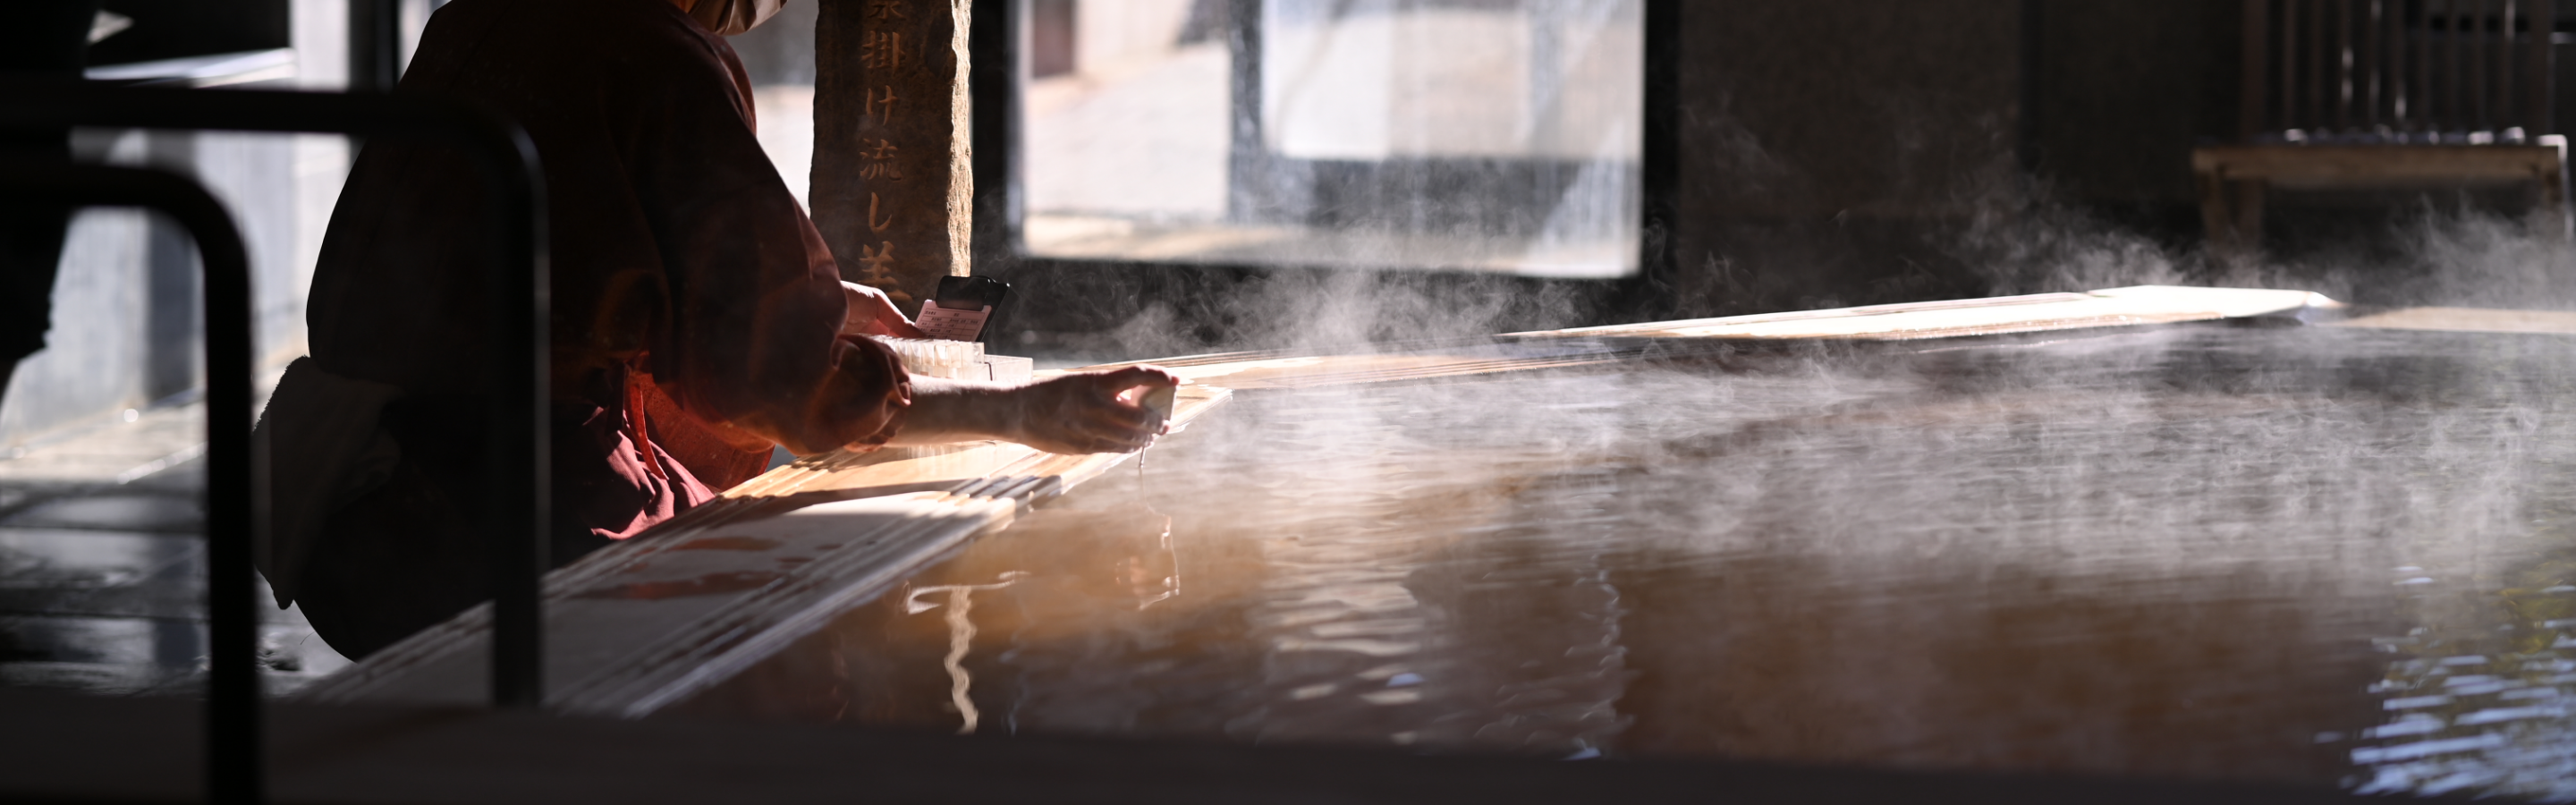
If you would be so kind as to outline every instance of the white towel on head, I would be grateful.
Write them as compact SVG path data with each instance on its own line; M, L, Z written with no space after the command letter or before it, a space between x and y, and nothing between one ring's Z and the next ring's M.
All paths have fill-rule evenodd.
M281 609L292 603L302 571L325 521L333 512L387 482L402 457L398 444L379 425L384 405L403 396L402 389L389 384L348 378L323 370L308 356L291 363L255 427L253 447L268 475L263 527L255 529L255 566L269 582Z

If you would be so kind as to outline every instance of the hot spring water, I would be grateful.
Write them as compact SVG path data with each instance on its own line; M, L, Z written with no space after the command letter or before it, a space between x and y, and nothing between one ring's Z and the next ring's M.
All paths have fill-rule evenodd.
M2035 340L1811 352L1707 364L1247 395L1150 451L1142 472L1120 470L1040 509L681 709L998 733L1074 732L1523 752L1556 757L1683 755L1923 768L2063 771L2338 783L2366 789L2576 796L2576 722L2560 703L2576 676L2576 339L2334 329L2209 326Z

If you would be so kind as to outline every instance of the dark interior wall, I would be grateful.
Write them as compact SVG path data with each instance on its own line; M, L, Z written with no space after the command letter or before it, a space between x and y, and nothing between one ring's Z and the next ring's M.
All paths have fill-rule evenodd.
M2229 138L2234 131L2241 0L1740 0L1681 4L1676 220L1670 292L1675 315L1713 315L2062 289L2043 263L2079 255L2045 251L2079 241L2145 243L2188 270L2201 237L2189 158L2195 144ZM2120 281L2116 269L2096 280Z
M2019 0L1737 0L1725 3L1680 3L1678 54L1672 303L1676 315L1708 315L1965 295L1979 290L1978 278L1943 250L1942 235L1972 215L1985 188L2011 167L2020 93Z
M2017 95L2017 0L1737 0L1725 3L1683 3L1681 98L1682 150L1685 197L1700 214L1734 217L1811 217L1853 213L1886 216L1932 215L1953 205L1951 186L1999 155L2009 155Z
M2197 202L2189 167L2190 151L2199 142L2230 139L2235 131L2242 0L2042 0L2039 69L2034 72L2040 104L2036 111L2036 167L2060 201L2080 204L2159 237L2198 236Z

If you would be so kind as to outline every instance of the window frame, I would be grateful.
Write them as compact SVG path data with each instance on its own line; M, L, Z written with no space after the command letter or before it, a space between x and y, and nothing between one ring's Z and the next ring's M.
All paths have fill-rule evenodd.
M1211 343L1258 347L1241 339L1253 331L1223 302L1246 287L1285 280L1328 281L1356 274L1379 286L1394 286L1433 296L1489 297L1496 292L1575 301L1572 310L1532 311L1520 320L1507 315L1499 324L1511 328L1559 327L1650 320L1675 308L1670 296L1676 267L1670 247L1677 173L1678 28L1680 0L1643 0L1644 36L1637 270L1618 278L1546 278L1498 272L1399 266L1322 266L1263 263L1125 260L1039 256L1028 252L1022 228L1026 210L1022 175L1021 56L1028 47L1028 0L988 0L973 5L969 42L974 186L972 244L974 272L1018 285L985 337L1006 344L1042 341L1046 334L1110 331L1156 303L1180 318L1173 325ZM1236 101L1233 153L1237 169L1260 169L1259 121L1247 128L1240 117L1258 114L1258 104ZM1256 36L1262 0L1228 0L1228 37ZM1259 81L1257 46L1232 45L1237 100L1245 97L1240 84ZM1413 165L1461 160L1406 160ZM1027 303L1030 298L1047 299L1044 307Z

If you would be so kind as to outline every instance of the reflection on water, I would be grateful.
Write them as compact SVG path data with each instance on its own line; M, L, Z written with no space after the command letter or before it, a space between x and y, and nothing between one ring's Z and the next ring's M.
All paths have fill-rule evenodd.
M949 630L949 651L941 663L950 679L950 704L960 715L959 734L975 734L980 724L980 712L971 699L971 676L962 665L971 648L972 642L978 631L971 617L972 593L978 590L1002 589L1029 575L1025 572L1013 571L1002 574L998 582L983 585L961 584L939 585L909 589L904 596L906 614L917 614L945 606L944 620ZM924 596L941 595L946 600L936 603L924 602Z
M2559 700L2576 675L2576 551L2566 499L2576 461L2576 420L2567 416L2576 339L2214 327L1902 354L1788 356L1705 367L1250 395L1154 449L1148 471L1107 475L706 695L685 709L952 729L980 710L984 732L1098 732L1524 752L1557 757L1675 754L1888 766L2096 772L2333 783L2375 791L2475 791L2555 798L2576 797L2576 727ZM941 614L907 610L948 585L993 585L1007 573L1025 573Z
M2445 580L2417 567L2399 567L2414 628L2382 644L2405 658L2390 664L2386 678L2371 688L2382 696L2387 720L2363 733L2377 745L2355 749L2352 758L2371 773L2359 790L2368 793L2407 791L2435 794L2469 791L2526 795L2555 802L2576 799L2576 725L2566 699L2576 672L2567 650L2576 647L2576 587L2576 546L2561 541L2510 567L2491 580ZM2554 504L2539 525L2561 512Z

